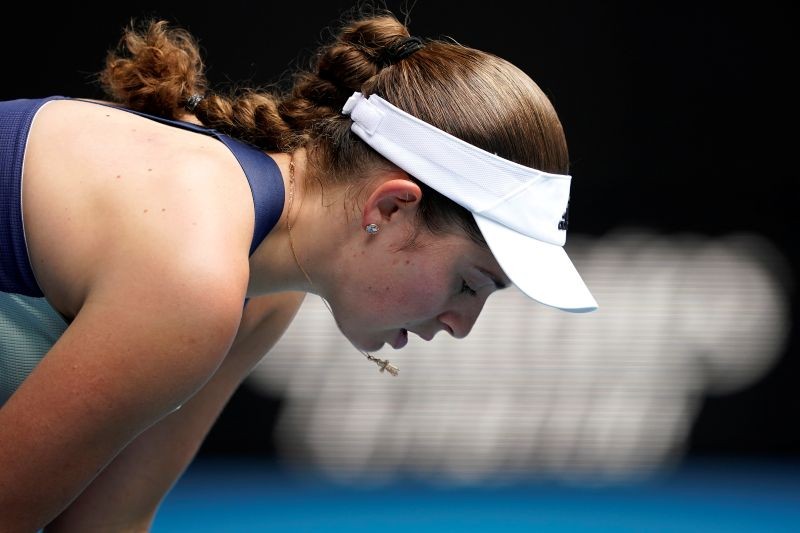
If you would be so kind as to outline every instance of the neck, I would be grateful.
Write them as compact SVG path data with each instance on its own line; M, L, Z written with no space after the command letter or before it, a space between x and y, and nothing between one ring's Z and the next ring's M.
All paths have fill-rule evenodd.
M247 293L248 297L291 290L296 290L308 292L311 288L292 256L289 241L288 224L291 215L293 225L297 225L297 213L306 202L304 196L305 159L299 152L293 154L273 153L267 154L274 159L281 172L285 190L283 210L278 221L249 258L250 268L250 275ZM290 168L294 165L294 177L290 180L292 173ZM298 232L298 228L294 228L294 233Z
M320 273L334 269L320 269L318 277L312 265L334 265L339 245L334 243L345 242L346 233L355 229L334 223L342 217L332 217L323 203L321 194L316 197L309 193L310 189L303 186L306 182L306 160L304 151L297 151L293 154L272 154L282 173L286 192L283 212L277 224L257 248L250 258L250 279L247 292L248 297L283 291L298 291L309 292L319 295L333 317L333 311L327 302L324 287L330 281ZM397 377L399 369L388 361L359 350L369 360L377 364L381 373L386 371ZM339 202L329 202L333 205L340 205Z
M292 154L274 153L269 154L277 163L283 177L285 194L283 211L276 225L259 245L249 259L250 275L247 296L252 297L270 293L289 291L303 291L322 295L323 283L322 275L317 281L312 264L326 264L324 242L335 242L333 233L337 230L326 218L326 209L322 206L321 197L306 186L306 159L304 149L299 149Z

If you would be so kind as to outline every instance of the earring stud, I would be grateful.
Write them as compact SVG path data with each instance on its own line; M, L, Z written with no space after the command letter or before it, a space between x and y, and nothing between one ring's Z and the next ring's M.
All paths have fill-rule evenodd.
M371 223L365 226L365 230L368 234L373 235L377 233L378 233L379 229L378 225L374 223Z

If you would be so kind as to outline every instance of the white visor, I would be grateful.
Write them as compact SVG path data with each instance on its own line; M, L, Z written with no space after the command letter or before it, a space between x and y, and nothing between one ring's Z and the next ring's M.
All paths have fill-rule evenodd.
M353 120L351 130L384 157L408 173L470 211L473 215L490 249L504 272L521 291L540 303L571 312L586 312L596 310L598 305L564 250L571 176L543 172L508 160L474 146L399 109L375 94L365 98L361 92L354 92L341 111Z

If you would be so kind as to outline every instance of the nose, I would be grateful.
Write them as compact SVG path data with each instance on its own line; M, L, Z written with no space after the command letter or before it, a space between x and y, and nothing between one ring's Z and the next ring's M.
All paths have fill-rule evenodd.
M480 302L472 306L449 310L437 316L437 321L441 324L443 329L451 334L455 338L460 339L466 337L472 329L485 303L485 299L481 299Z

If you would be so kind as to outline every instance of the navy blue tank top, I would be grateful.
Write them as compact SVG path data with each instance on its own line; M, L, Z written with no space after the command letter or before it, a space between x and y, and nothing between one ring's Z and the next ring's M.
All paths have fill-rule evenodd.
M22 169L29 129L36 113L46 101L70 98L62 96L52 96L38 99L19 99L0 102L0 291L35 297L44 296L36 281L30 264L24 235L21 196ZM277 222L283 210L285 191L280 170L273 159L255 147L209 128L182 121L169 119L115 106L109 106L143 116L164 124L214 137L224 143L236 157L244 172L251 188L255 210L255 221L253 238L250 250L251 255Z

